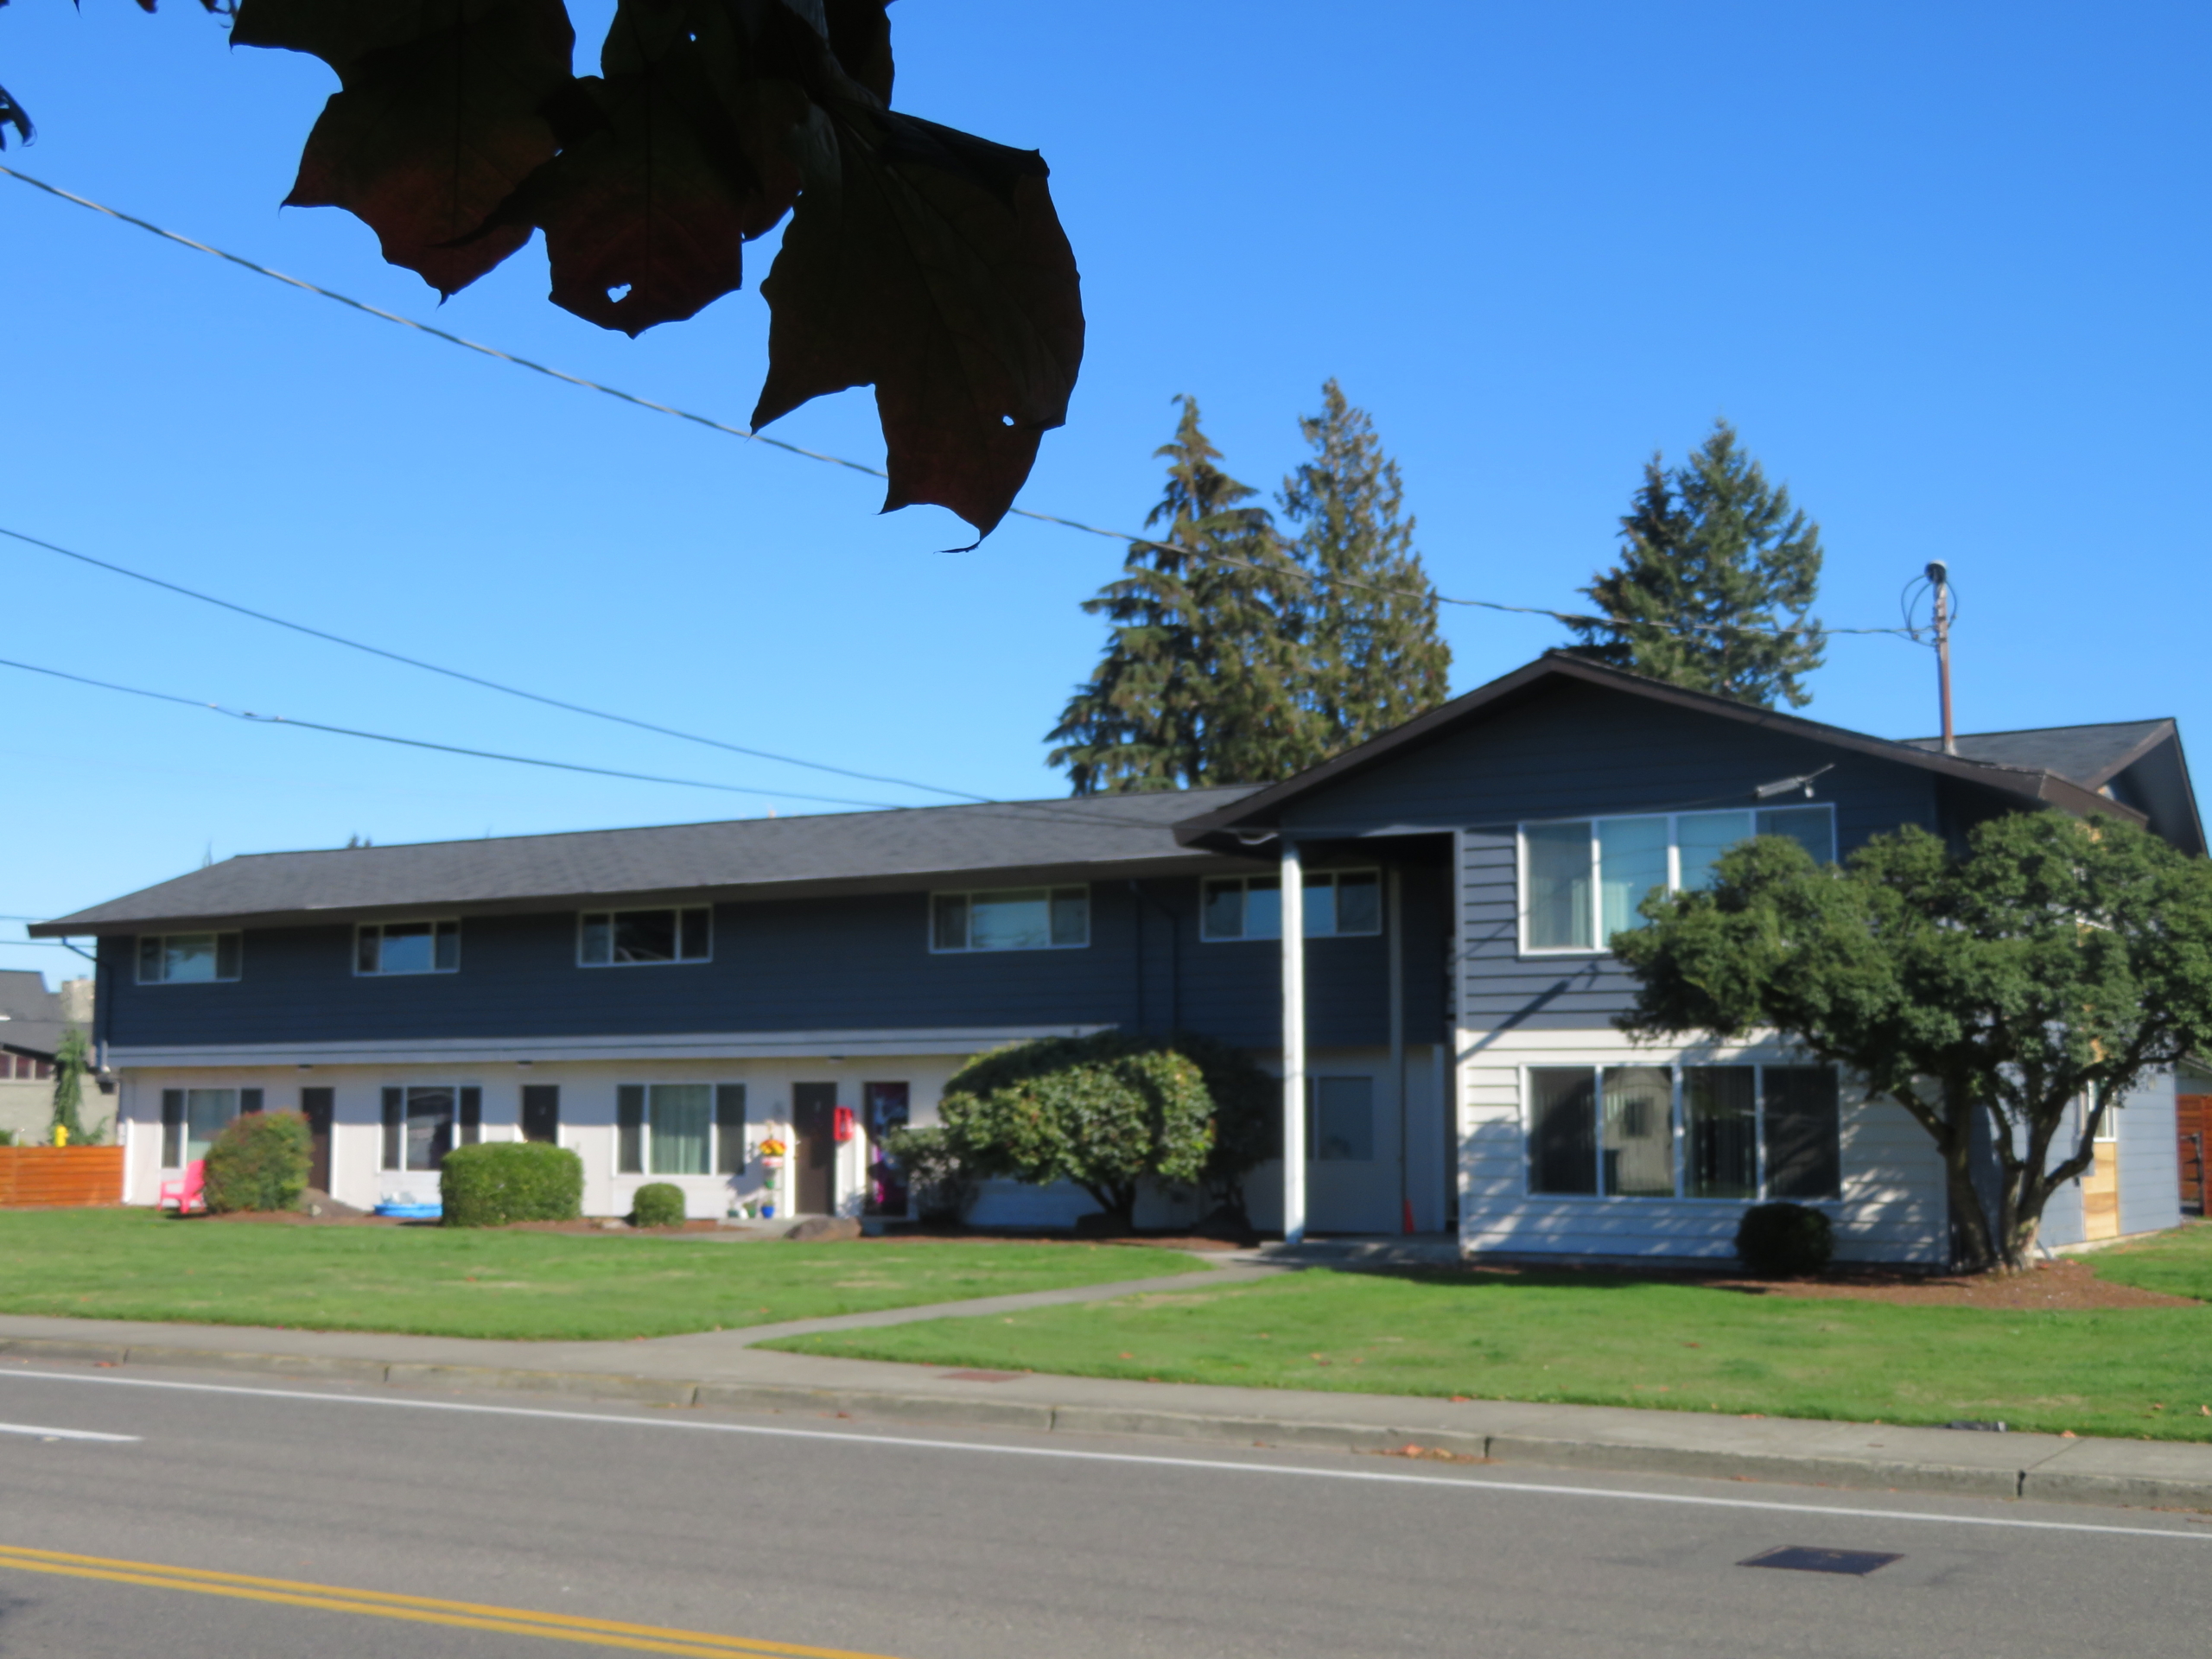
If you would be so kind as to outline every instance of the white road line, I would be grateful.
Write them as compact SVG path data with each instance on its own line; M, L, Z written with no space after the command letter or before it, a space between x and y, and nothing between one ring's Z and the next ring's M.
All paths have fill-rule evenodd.
M142 1438L137 1436L55 1427L48 1427L11 1423L0 1423L0 1433L24 1435L43 1439L123 1443L137 1443Z
M2132 1535L2212 1544L2212 1528L2203 1531L1795 1503L1500 1480L1481 1476L1446 1476L1359 1469L1325 1468L1209 1459L934 1440L925 1438L484 1404L374 1395L353 1395L149 1379L0 1369L0 1381L35 1381L126 1387L296 1401L844 1443L857 1446L893 1446L967 1453L1452 1489L1465 1492L1499 1492L2037 1531Z

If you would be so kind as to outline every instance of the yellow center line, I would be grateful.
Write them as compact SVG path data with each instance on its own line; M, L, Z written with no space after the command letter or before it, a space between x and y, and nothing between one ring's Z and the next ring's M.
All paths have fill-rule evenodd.
M200 1593L314 1610L372 1616L702 1659L726 1659L732 1655L767 1656L769 1659L887 1659L884 1656L459 1601L11 1546L0 1546L0 1567Z

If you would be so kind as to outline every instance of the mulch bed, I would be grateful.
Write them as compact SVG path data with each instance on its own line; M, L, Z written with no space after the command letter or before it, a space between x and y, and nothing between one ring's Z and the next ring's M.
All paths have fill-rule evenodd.
M2098 1279L2086 1262L2063 1256L2018 1274L1955 1275L1875 1268L1840 1268L1817 1278L1762 1279L1745 1275L1676 1271L1653 1274L1668 1281L1747 1294L1815 1300L1884 1302L1903 1306L1971 1307L1999 1312L2070 1312L2107 1309L2204 1306L2196 1300ZM1523 1264L1471 1264L1461 1270L1471 1274L1518 1276L1536 1273L1550 1277L1583 1274L1618 1279L1623 1268L1531 1267Z

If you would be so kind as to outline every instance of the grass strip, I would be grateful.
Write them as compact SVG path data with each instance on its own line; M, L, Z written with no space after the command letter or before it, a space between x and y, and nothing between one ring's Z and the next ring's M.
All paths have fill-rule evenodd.
M423 1227L309 1226L165 1218L142 1209L0 1212L0 1313L515 1339L616 1339L669 1335L1203 1271L1203 1265L1175 1251L1098 1244L861 1241L818 1243L730 1243Z

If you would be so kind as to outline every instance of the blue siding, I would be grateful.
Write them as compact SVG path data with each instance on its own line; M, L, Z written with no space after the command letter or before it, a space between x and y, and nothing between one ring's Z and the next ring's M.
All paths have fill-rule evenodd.
M2125 1107L2116 1114L2115 1129L2119 1147L2119 1204L2120 1230L2124 1236L2178 1226L2182 1221L2175 1100L2175 1081L2171 1072L2164 1072L2148 1081L2129 1097Z
M928 950L925 893L718 905L712 962L619 969L576 967L575 912L466 917L458 974L359 978L351 972L352 928L342 925L248 931L241 978L237 983L142 986L132 982L128 939L103 942L114 986L110 1041L130 1046L672 1033L1112 1025L1163 1031L1175 1021L1242 1046L1271 1046L1279 1040L1278 959L1272 944L1202 944L1197 937L1198 883L1189 878L1144 883L1156 904L1143 904L1125 881L1093 884L1090 945L1064 950L934 955ZM1310 972L1313 1042L1323 1046L1387 1041L1387 959L1379 938L1315 940ZM1442 1019L1433 963L1408 981L1431 1033ZM1433 918L1422 917L1422 950L1440 957Z

